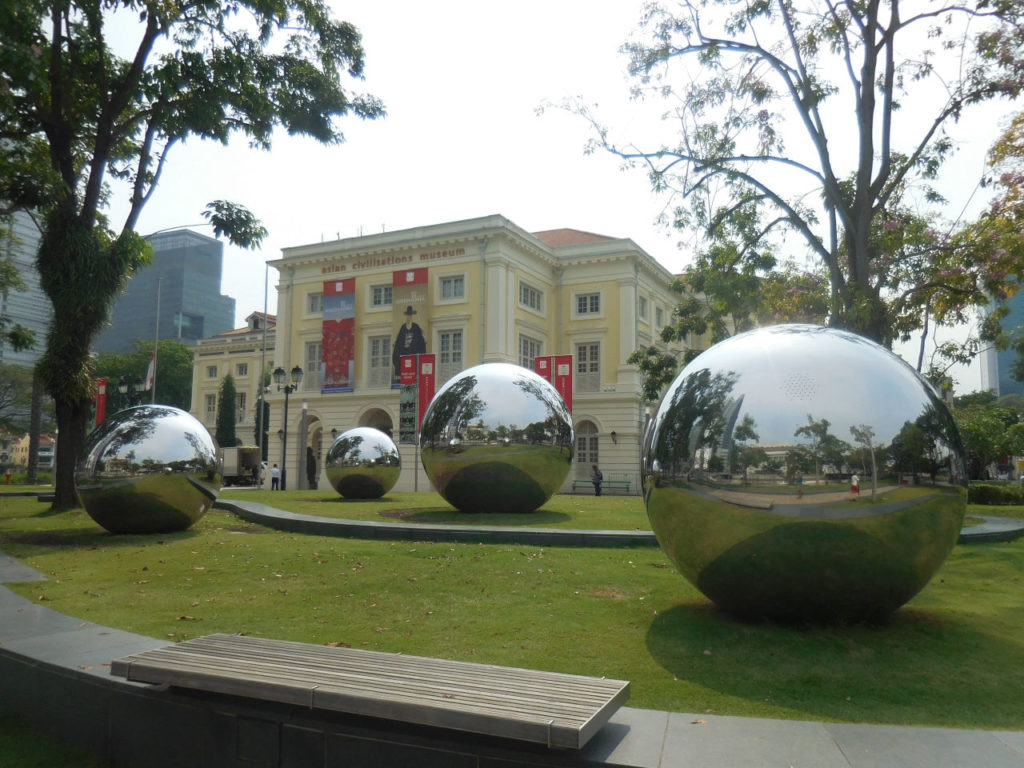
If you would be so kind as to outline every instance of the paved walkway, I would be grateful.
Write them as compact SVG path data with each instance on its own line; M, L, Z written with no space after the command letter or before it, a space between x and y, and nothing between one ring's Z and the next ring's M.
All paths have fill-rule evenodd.
M971 730L772 720L687 713L671 713L626 707L620 710L579 756L588 764L658 768L969 768L1024 768L1024 732ZM14 653L76 672L108 678L109 663L116 658L166 644L160 640L108 628L63 615L27 600L0 585L0 653ZM301 526L310 522L262 505L232 501L218 502L218 506L244 509L244 517ZM45 579L41 574L0 552L0 584ZM477 534L492 534L491 528L480 527ZM352 522L340 520L328 523L343 526ZM315 518L318 525L325 524L325 518ZM373 524L393 528L398 524ZM374 530L359 528L364 535ZM620 537L623 532L607 532Z

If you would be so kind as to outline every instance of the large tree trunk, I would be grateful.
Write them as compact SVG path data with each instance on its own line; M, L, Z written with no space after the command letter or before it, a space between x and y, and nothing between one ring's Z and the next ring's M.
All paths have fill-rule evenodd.
M92 341L106 320L110 306L126 280L133 260L138 254L138 244L124 236L110 244L91 224L75 215L70 205L49 216L37 258L41 283L54 306L54 318L48 333L46 350L37 367L49 393L55 402L59 437L56 452L54 510L65 510L77 506L74 478L75 464L85 440L87 420L94 389L90 351Z

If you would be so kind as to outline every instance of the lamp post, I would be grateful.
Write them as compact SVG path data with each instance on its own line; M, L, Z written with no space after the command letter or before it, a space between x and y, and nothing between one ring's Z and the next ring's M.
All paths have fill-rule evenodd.
M282 367L278 367L274 370L272 375L278 391L283 391L285 395L282 441L281 481L280 486L281 491L286 490L286 456L288 421L288 403L290 394L296 390L303 377L303 369L297 365L290 370L291 384L284 385L289 374Z
M124 376L120 376L117 387L119 394L127 397L128 405L131 407L139 404L141 399L141 394L143 390L143 380L137 376L133 381Z

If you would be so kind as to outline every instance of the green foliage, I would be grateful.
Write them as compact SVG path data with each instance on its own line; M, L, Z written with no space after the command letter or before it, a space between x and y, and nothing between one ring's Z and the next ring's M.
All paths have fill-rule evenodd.
M968 494L968 503L973 504L999 506L1011 506L1024 505L1024 488L1018 485L1002 484L970 483Z
M215 437L220 447L228 447L240 444L236 437L236 419L237 393L233 376L228 373L222 381L218 397Z
M11 210L35 210L43 224L37 263L42 286L54 306L54 319L38 371L55 402L60 435L54 507L60 509L74 505L73 467L85 434L94 373L88 351L126 279L149 258L147 245L133 230L145 205L151 199L172 147L194 137L227 143L233 134L244 134L251 146L267 150L277 129L332 144L344 140L337 121L346 116L374 118L384 113L375 97L346 92L343 77L361 78L364 55L358 31L350 24L333 20L325 0L305 0L167 3L160 0L43 0L4 4L0 21L0 182L0 197ZM205 212L216 232L245 247L256 247L267 233L259 222L239 205L217 200ZM106 217L110 177L130 187L126 218L115 227ZM117 38L117 51L107 43Z
M191 391L193 368L193 354L189 347L176 339L161 339L157 346L156 385L156 397L155 402L180 408L187 411L191 408ZM154 342L137 340L134 344L134 351L126 355L114 353L98 353L95 357L94 369L96 378L107 378L109 382L107 406L108 414L129 406L129 397L117 392L117 384L122 377L129 381L145 381ZM151 398L147 394L146 401Z
M28 409L31 403L33 373L31 368L19 365L0 363L0 428L22 432L27 430Z
M637 99L663 100L671 106L662 113L669 134L652 140L653 148L645 151L627 138L619 141L588 106L574 108L595 127L595 143L648 170L654 190L674 196L666 222L694 236L697 265L687 278L694 296L681 302L679 331L690 330L697 308L714 335L729 315L736 326L755 321L763 300L753 287L777 272L778 254L809 255L817 267L796 270L804 284L798 292L782 291L787 300L803 296L792 315L827 316L829 322L888 344L934 322L953 324L981 302L1001 271L1008 277L1024 275L1024 261L1013 253L1020 241L1020 227L982 225L989 235L957 238L939 217L942 201L932 185L955 147L943 128L983 101L1019 96L1024 86L1024 6L1010 3L944 7L940 25L930 10L905 0L837 6L805 0L792 3L735 3L724 0L685 0L681 3L648 5L641 34L625 45ZM762 297L769 306L780 298Z

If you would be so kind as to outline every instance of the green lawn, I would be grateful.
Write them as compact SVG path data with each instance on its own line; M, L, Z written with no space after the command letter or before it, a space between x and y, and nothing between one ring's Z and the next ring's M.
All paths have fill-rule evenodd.
M217 632L243 632L254 635L628 679L632 681L631 706L688 712L821 720L1024 729L1024 632L1024 542L958 546L930 585L883 626L795 627L739 622L720 613L694 590L656 548L596 549L445 543L363 541L273 532L214 509L188 532L155 536L114 536L102 530L81 510L54 515L34 499L0 499L0 548L46 574L50 581L12 585L15 592L55 610L114 627L172 641ZM548 514L566 515L565 526L583 527L592 514L604 529L609 518L644 513L638 498L556 497ZM400 494L380 502L317 501L299 492L277 492L272 500L281 507L306 504L344 511L344 516L378 513L381 508L414 509L416 499ZM971 513L1010 516L1010 508L971 508ZM440 509L436 496L422 494L422 509Z

